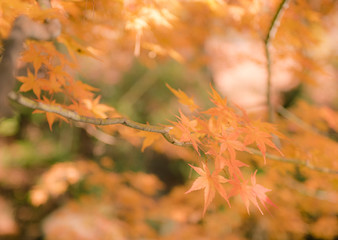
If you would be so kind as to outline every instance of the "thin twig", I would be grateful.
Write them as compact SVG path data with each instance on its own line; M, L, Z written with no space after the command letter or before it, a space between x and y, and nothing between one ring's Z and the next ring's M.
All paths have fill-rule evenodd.
M285 118L295 123L303 129L313 133L321 135L327 137L329 137L329 135L324 132L320 131L320 130L313 127L309 124L305 122L300 118L282 106L280 106L277 108L277 112L283 116Z
M264 40L264 45L267 64L267 90L266 94L268 110L268 116L269 122L274 122L274 108L271 99L272 78L272 74L271 65L272 65L270 51L270 46L271 40L275 35L280 24L281 19L284 11L287 8L289 0L282 0L274 16L270 25L266 36Z
M108 145L115 145L116 142L114 137L113 136L102 131L94 127L94 126L83 123L77 123L76 126L77 127L83 128L87 133L89 135L95 138L101 142Z
M325 173L334 174L338 174L338 170L335 170L328 168L317 167L313 165L308 161L307 160L303 161L302 161L298 159L291 158L287 158L271 154L266 153L265 156L270 159L276 161L294 164L297 165L304 166L312 170L313 170ZM249 147L246 148L251 151L253 154L263 156L263 155L259 150Z

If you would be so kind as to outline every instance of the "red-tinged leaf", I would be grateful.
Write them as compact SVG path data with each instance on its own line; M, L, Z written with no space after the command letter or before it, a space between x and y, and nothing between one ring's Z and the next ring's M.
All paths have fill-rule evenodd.
M224 129L219 137L219 140L221 144L220 151L221 155L226 149L229 152L230 158L234 160L236 157L236 150L239 151L246 151L246 149L245 145L241 142L237 140L239 136L239 133L235 132L229 133L226 131Z
M266 196L266 192L272 191L271 190L264 187L262 185L256 184L256 176L257 170L252 174L251 179L252 187L251 187L253 194L254 199L258 199L265 208L267 209L266 207L266 203L275 206L271 200ZM258 204L256 200L254 204L258 209L259 209L263 216L263 213ZM252 202L254 202L253 200Z
M202 162L202 168L196 167L189 164L189 166L193 168L200 176L194 182L191 188L187 191L186 190L186 194L197 190L204 189L204 202L203 217L205 214L206 210L211 203L215 196L215 192L217 191L227 202L230 207L230 203L229 203L227 194L225 190L221 184L227 182L228 180L222 176L219 175L220 170L215 170L211 175L207 165Z
M240 117L234 113L233 109L229 107L228 107L226 99L221 97L211 86L212 91L211 96L211 100L215 106L203 112L204 113L214 117L217 117L223 124L227 124L233 127L237 127L239 120Z
M187 105L192 112L199 108L199 106L195 104L195 103L192 98L188 97L184 92L179 89L178 91L172 88L167 84L166 83L167 88L179 99L179 102L185 105Z
M229 174L231 178L238 177L243 178L240 168L245 166L248 167L248 165L236 159L226 158L222 155L221 155L219 151L212 148L205 153L212 156L214 156L213 157L215 161L215 170L222 170L226 167L228 168Z
M234 187L230 194L230 197L234 195L239 194L245 205L248 213L250 216L250 209L249 211L250 203L257 207L263 216L264 214L258 202L258 199L262 205L267 209L266 204L267 203L271 205L275 206L271 200L266 196L266 192L272 191L271 190L264 187L263 186L256 183L256 177L257 169L253 175L252 173L251 180L252 186L248 185L248 181L244 179L244 182L240 182L238 178L233 178L230 182Z
M179 140L182 142L191 142L192 145L196 152L200 155L199 151L198 150L198 144L200 144L201 143L199 139L198 130L197 128L198 122L197 120L191 120L182 113L179 109L180 117L177 118L180 120L179 123L174 123L174 124L181 132L181 136Z

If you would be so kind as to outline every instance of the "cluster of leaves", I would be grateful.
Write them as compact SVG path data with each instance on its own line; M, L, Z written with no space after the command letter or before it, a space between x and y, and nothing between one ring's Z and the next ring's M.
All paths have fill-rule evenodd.
M215 107L210 108L205 111L199 111L200 107L182 91L177 91L168 86L173 93L178 97L181 103L186 105L193 111L194 115L189 118L180 111L180 116L178 116L178 123L174 123L174 127L170 132L181 142L191 144L200 157L202 155L207 160L201 160L202 168L191 166L200 176L195 181L190 189L187 193L204 188L204 198L205 202L204 206L203 215L215 196L215 190L230 204L228 198L235 195L240 195L249 213L249 204L251 203L255 206L263 213L258 203L258 199L264 207L266 203L272 203L266 195L267 189L256 183L256 171L251 177L251 186L243 176L241 168L248 165L237 159L237 152L250 152L247 146L255 144L261 152L266 163L266 155L267 146L274 148L282 154L271 140L272 136L270 133L278 134L273 125L257 121L251 121L243 109L238 107L236 112L234 108L229 107L229 103L224 99L212 88L211 100ZM222 184L228 182L232 187L228 195ZM208 165L212 166L214 171L210 172ZM226 178L220 174L226 174Z
M105 126L100 129L111 135L117 132L135 146L144 138L142 152L151 145L154 150L175 158L184 158L198 175L191 187L180 186L159 198L157 194L163 185L152 175L137 173L118 173L114 171L106 172L93 163L86 161L55 164L41 176L40 180L30 191L31 203L35 206L46 205L51 198L57 198L73 191L74 184L84 192L79 201L70 201L45 220L43 229L48 239L55 239L61 229L68 229L63 233L65 238L72 236L95 239L113 236L117 239L134 238L155 238L159 236L169 239L197 238L203 231L203 236L221 238L233 231L237 233L236 240L246 233L234 219L251 219L242 213L235 196L240 196L248 213L251 203L263 214L262 208L273 202L265 194L270 190L257 183L259 171L248 172L250 163L261 171L260 163L271 157L267 152L268 148L284 156L272 140L284 137L276 129L274 125L250 118L240 107L228 102L211 87L210 98L213 106L205 111L182 91L168 87L186 108L179 111L178 120L163 128L176 140L174 144L192 146L194 153L169 145L159 133L141 132L119 126ZM42 9L35 0L0 1L0 35L5 39L16 16L23 14L38 22L55 17L62 23L62 34L52 42L27 40L19 65L25 70L23 76L16 77L20 84L19 90L35 101L48 105L51 111L55 109L71 110L82 116L103 119L121 116L114 108L101 103L101 96L96 94L99 90L79 80L78 72L88 73L84 69L104 65L103 71L95 70L90 78L105 78L101 74L114 67L120 72L128 67L134 55L150 67L167 56L190 67L200 66L205 60L205 56L200 57L200 49L212 34L218 33L226 26L247 31L256 36L265 34L278 1L241 1L237 3L214 0L184 1L139 1L135 0L123 1L102 0L98 1L72 1L53 0L51 9ZM279 194L273 200L281 207L273 212L275 217L264 223L270 229L256 228L275 233L282 239L290 236L303 236L309 230L315 236L331 238L334 234L336 207L330 207L338 199L335 193L336 179L328 176L324 178L320 175L298 167L274 165L270 163L269 170L259 180L274 187ZM310 166L314 164L336 168L336 163L332 159L338 157L336 142L326 136L337 132L337 113L328 107L317 108L299 101L291 110L297 116L302 116L303 122L289 113L287 119L278 119L279 128L295 140L283 142L282 149L285 155L302 160L301 165ZM316 82L314 73L323 72L320 61L313 61L308 51L318 40L312 28L319 29L320 14L311 9L312 1L296 1L291 3L274 41L276 59L291 57L298 61L291 69L294 75L305 82ZM52 112L45 112L50 130L56 119L69 120ZM19 148L15 143L12 149L2 148L0 156L4 159ZM203 220L200 216L201 196L193 191L204 189ZM86 233L86 220L96 225ZM224 210L224 202L237 211ZM322 15L329 11L326 6L320 8ZM227 222L229 229L224 229L220 222ZM281 231L281 224L291 221L293 226L284 225ZM263 159L254 157L258 149ZM80 228L70 226L74 219ZM217 201L216 192L221 196L223 202ZM322 199L331 204L318 204ZM325 231L325 226L332 226L331 231ZM80 188L83 180L86 185L85 189ZM95 59L96 63L91 62L88 57ZM207 209L211 209L210 214L205 215ZM319 110L320 115L312 114ZM327 0L328 6L334 4Z

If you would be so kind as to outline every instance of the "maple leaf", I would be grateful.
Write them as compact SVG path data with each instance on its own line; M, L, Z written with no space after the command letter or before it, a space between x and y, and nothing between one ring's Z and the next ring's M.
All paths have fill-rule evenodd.
M220 152L222 153L226 150L228 151L230 155L230 159L234 160L236 157L236 150L241 151L245 151L246 149L245 145L241 142L237 140L239 136L239 133L236 132L230 133L224 130L222 130L222 133L220 137L219 138L220 144L221 142Z
M38 48L37 44L36 44L33 42L28 42L28 48L23 54L21 58L22 61L27 62L32 62L34 67L35 75L37 75L37 73L40 68L44 62L48 62L48 59L46 55L41 54L39 49Z
M198 167L193 166L189 164L189 166L193 168L200 176L194 182L192 186L189 190L185 192L185 194L189 193L193 191L199 190L204 188L204 202L203 217L205 214L206 210L214 198L215 196L215 192L217 191L227 202L229 206L230 207L231 207L229 201L228 202L228 197L224 189L221 184L224 183L228 182L228 180L222 176L219 175L220 169L216 170L215 169L211 175L210 172L206 164L202 162L202 165L203 169Z
M99 89L93 87L80 81L75 81L66 86L66 88L71 95L72 95L74 99L91 99L94 97L94 93L91 92L94 91L99 91Z
M178 91L172 88L167 84L166 83L166 87L179 99L179 102L185 105L187 105L192 112L199 108L199 106L195 104L195 103L192 98L188 97L184 92L179 89Z
M272 190L266 188L261 185L256 183L256 177L257 169L251 177L251 182L252 186L248 185L247 180L241 183L237 178L233 178L230 182L234 187L233 189L229 195L232 196L237 194L238 192L241 197L247 210L248 214L250 214L249 208L250 204L251 203L258 208L262 215L264 215L264 214L259 205L258 200L267 210L266 203L275 206L273 202L266 196L266 192L268 192Z
M212 147L205 153L212 156L214 156L213 157L215 161L215 169L218 170L218 169L221 170L225 168L223 167L227 167L229 172L229 174L232 178L235 177L239 177L243 178L240 168L241 167L245 166L248 167L248 165L236 159L226 158L221 154L220 153L219 148Z
M204 113L215 117L218 117L221 122L227 123L234 127L237 127L239 118L234 112L233 109L229 108L228 105L226 98L222 98L212 86L210 86L212 91L213 92L209 94L211 98L211 102L216 106L205 111Z
M36 76L31 73L29 69L27 71L27 76L25 76L17 77L18 80L23 83L20 88L19 91L23 92L27 92L28 91L33 90L34 94L39 98L40 98L41 90L41 86L39 82L38 80L37 82Z
M257 169L251 177L251 181L252 185L251 189L255 198L258 198L262 205L266 208L266 203L275 206L271 200L266 196L266 192L272 191L271 190L266 188L261 185L256 183L256 177ZM263 213L258 204L255 204L255 205L260 211L263 215Z
M142 137L144 137L144 141L143 142L141 151L143 152L147 147L151 145L162 136L158 133L142 131L143 132L139 132L136 134Z
M49 70L49 74L50 78L52 78L58 81L61 85L65 85L68 79L72 79L72 77L59 65L60 66L55 66L50 69Z
M264 160L264 165L266 162L266 145L267 145L275 149L283 156L285 156L283 154L271 140L269 140L273 137L268 133L259 129L258 127L253 126L249 126L243 131L247 134L246 135L244 139L244 143L245 145L249 145L255 142L257 146L261 152L263 156Z
M45 113L46 115L47 121L49 125L50 130L52 131L52 126L55 120L57 119L61 119L66 122L68 123L68 120L66 118L55 113L42 111L43 110L34 110L33 113ZM59 108L59 107L56 103L55 105L55 100L51 101L45 97L43 95L43 100L40 100L40 102L45 103L49 105L51 105L50 108L55 107L55 108Z
M106 113L109 112L114 112L115 110L115 109L104 104L100 104L99 102L101 98L101 96L99 96L94 99L95 100L85 99L84 98L83 102L88 109L92 111L95 115L102 118L106 118L108 117Z
M191 120L182 113L179 109L180 117L177 118L180 120L179 123L174 123L174 124L181 132L181 134L180 141L185 142L190 142L197 153L200 154L198 150L198 145L200 142L200 141L197 134L198 130L197 128L198 122L197 120Z

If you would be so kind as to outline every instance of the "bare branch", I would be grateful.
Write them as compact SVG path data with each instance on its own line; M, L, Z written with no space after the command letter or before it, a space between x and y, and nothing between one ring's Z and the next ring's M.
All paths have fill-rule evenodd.
M270 44L271 40L275 35L280 24L281 19L285 9L288 7L289 0L282 0L273 18L264 41L264 45L267 64L267 92L266 94L268 110L268 118L270 122L274 122L274 109L273 105L271 101L272 75L271 66L272 65L270 51Z

